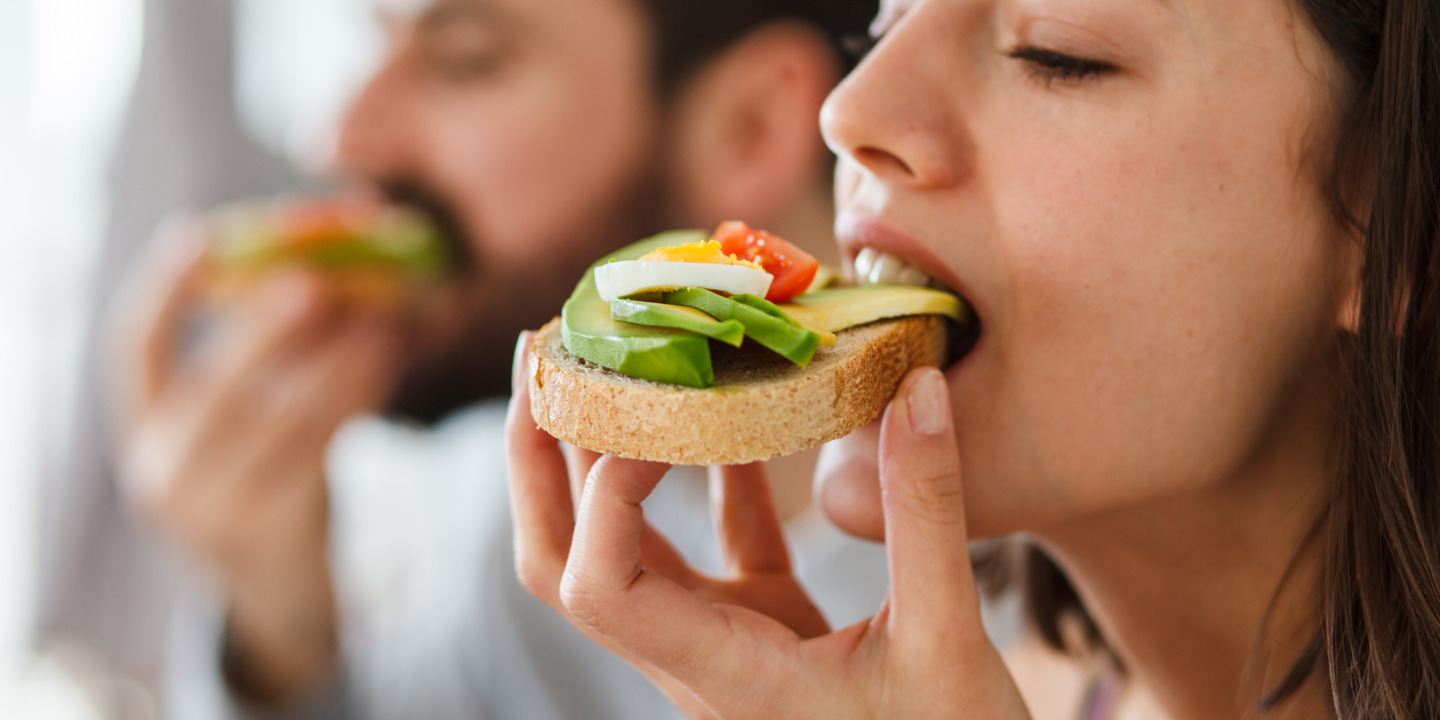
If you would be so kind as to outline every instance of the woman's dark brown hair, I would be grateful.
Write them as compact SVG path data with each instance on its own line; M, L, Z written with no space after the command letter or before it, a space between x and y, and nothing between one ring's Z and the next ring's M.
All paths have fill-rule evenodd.
M1351 226L1362 250L1360 315L1347 358L1349 374L1333 495L1313 537L1322 555L1323 575L1316 610L1321 623L1301 659L1262 703L1263 710L1277 707L1307 683L1317 683L1331 696L1335 715L1345 720L1433 720L1440 717L1440 0L1294 0L1332 52L1344 76L1336 101L1339 129L1330 147L1329 183L1337 218ZM1082 645L1103 650L1104 640L1064 574L1040 549L1023 548L1016 580L1024 585L1027 613L1048 643L1063 651L1074 633L1061 631L1068 620L1079 624Z

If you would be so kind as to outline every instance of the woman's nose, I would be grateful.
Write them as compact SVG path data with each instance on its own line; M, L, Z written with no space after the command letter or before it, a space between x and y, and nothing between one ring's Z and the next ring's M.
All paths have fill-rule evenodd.
M935 43L924 40L926 3L896 25L863 62L828 98L821 112L821 128L826 142L837 155L880 179L918 189L934 189L959 183L966 174L970 142L963 120L952 108L960 96L947 94L945 86L933 79L958 76L938 63L957 62L956 56L947 57L929 50Z

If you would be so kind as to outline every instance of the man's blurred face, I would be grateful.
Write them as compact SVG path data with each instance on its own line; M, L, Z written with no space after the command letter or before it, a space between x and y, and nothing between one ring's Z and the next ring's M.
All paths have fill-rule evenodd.
M537 327L554 314L587 265L606 251L657 228L660 102L653 87L649 22L635 0L379 0L391 39L389 54L346 118L338 141L337 170L367 181L408 184L435 198L451 214L472 261L457 293L462 298L441 344L423 369L432 393L455 394L455 383L482 383L469 394L507 390L509 345L518 330Z

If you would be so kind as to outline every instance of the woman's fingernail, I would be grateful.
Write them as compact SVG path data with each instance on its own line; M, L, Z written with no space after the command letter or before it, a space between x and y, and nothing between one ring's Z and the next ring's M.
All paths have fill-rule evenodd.
M528 331L522 331L518 337L512 364L512 394L517 392L527 380L526 356L534 332Z
M907 397L911 428L918 433L928 435L936 435L949 430L951 422L948 394L949 390L942 374L938 370L930 369L923 372L912 384Z

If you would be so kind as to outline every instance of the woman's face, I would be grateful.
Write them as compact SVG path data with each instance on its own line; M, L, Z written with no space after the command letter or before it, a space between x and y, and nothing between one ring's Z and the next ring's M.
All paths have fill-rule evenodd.
M969 300L984 327L976 348L948 371L973 537L1044 528L1077 517L1246 480L1323 450L1329 370L1335 354L1351 249L1329 212L1321 181L1335 74L1330 58L1301 12L1284 0L886 0L877 25L885 39L830 99L821 122L828 141L840 155L837 226L843 249L853 260L865 246L888 252L928 273ZM846 530L876 538L883 532L874 459L878 431L874 426L827 448L820 472L820 501Z

